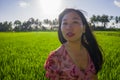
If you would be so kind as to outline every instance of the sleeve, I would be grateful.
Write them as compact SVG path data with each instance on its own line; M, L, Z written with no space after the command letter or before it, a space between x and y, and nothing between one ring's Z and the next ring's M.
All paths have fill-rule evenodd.
M46 69L46 74L45 75L48 79L53 80L59 80L59 69L60 65L59 67L59 61L58 60L59 56L56 54L55 53L57 52L51 52L46 61L44 65L45 71Z

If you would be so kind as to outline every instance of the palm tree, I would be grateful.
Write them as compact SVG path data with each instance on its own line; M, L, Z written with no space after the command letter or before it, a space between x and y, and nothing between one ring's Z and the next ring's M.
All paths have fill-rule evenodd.
M97 14L96 19L97 25L100 21L101 23L101 18L99 14L98 16Z
M119 26L120 20L120 16L116 16L115 19L116 26Z
M110 16L109 19L110 20L114 19L114 17L112 16Z
M101 17L101 21L103 25L104 28L106 28L106 26L109 21L108 17L110 16L106 15L103 14Z
M49 20L48 19L44 19L43 22L45 24L49 24Z
M15 20L14 23L15 26L20 26L21 25L21 21L19 20Z
M12 27L12 22L5 21L2 26L3 26L2 31L10 31Z
M36 19L34 25L35 23L35 30L37 30L37 31L41 29L42 23L43 22L39 21L39 19Z
M97 19L96 15L92 15L92 17L90 19L90 23L92 27L92 29L95 29L96 24L97 20Z
M9 26L8 31L12 31L12 22L9 22L8 25Z
M119 21L119 17L117 15L115 18L115 22L117 25Z
M59 22L57 18L56 18L52 21L53 25L52 28L54 29L58 29L58 26Z
M120 15L119 17L119 24L120 22Z
M15 20L14 23L14 27L15 25L14 30L17 31L21 31L22 25L21 21L19 20Z
M0 32L2 28L2 22L0 22Z
M40 20L38 24L41 31L42 28L42 22Z
M95 23L97 20L96 19L96 15L92 15L92 18L91 16L90 20L93 25L95 25Z
M31 18L28 19L28 21L32 24L33 24L35 23L35 19L31 17Z

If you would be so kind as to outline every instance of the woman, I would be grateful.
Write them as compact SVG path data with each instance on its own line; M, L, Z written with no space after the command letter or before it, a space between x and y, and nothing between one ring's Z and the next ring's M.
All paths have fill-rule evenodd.
M103 63L102 53L91 31L83 13L78 10L74 9L65 9L59 16L59 24L58 35L59 39L62 44L58 49L50 53L50 54L48 57L48 58L45 63L46 77L50 79L51 80L96 80L98 79L97 75L98 71L100 71L101 68Z

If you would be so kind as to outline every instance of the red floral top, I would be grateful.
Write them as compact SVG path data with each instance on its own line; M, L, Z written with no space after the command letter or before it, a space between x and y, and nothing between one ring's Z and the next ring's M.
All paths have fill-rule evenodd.
M55 51L51 52L51 53L48 57L48 58L45 63L44 66L46 71L46 75L45 76L51 80L91 80L91 75L95 74L96 70L95 72L95 68L94 65L90 58L90 55L89 58L89 63L86 69L87 70L80 70L74 63L71 58L68 54L66 50L64 45L63 44L60 48Z

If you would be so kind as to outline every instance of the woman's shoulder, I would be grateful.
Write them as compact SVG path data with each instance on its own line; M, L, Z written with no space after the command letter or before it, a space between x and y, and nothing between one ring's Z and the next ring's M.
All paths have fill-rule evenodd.
M55 50L57 53L62 53L63 52L65 48L64 44L63 43L60 47Z
M55 77L58 78L57 76L59 76L58 73L60 69L61 60L62 54L63 49L64 51L64 47L62 44L60 47L53 51L51 51L46 61L45 62L44 67L46 71L46 77L52 79L52 80L55 79L56 80Z
M49 66L51 66L51 64L55 63L53 64L58 64L58 60L59 62L62 55L63 45L60 46L60 47L53 51L52 50L48 56L47 60L46 60L44 65L45 67L45 68ZM53 66L54 65L52 65L52 66Z
M62 54L64 51L64 45L61 45L61 46L54 50L50 52L49 56L58 56L62 55Z

